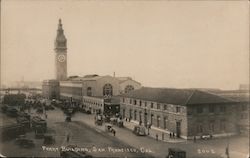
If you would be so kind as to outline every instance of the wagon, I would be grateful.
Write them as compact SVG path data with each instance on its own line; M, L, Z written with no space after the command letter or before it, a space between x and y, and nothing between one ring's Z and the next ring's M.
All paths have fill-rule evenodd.
M105 124L105 131L108 132L113 132L113 125L108 123L109 124Z

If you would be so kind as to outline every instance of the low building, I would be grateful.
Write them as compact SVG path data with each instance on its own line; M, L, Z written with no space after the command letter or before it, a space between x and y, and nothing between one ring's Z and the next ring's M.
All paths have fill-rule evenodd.
M57 80L44 80L42 84L42 94L45 98L50 99L59 99L59 92L60 94L59 87L59 81Z
M69 80L64 81L60 81L60 96L62 99L71 98L80 102L82 102L82 96L116 96L121 94L122 93L129 92L133 90L141 88L141 84L138 82L131 79L133 78L127 77L114 77L107 75L108 76L91 75L87 75L83 77L74 76L67 79Z
M237 106L236 102L204 91L193 89L180 89L158 88L143 87L143 88L130 92L130 93L121 95L120 106L120 112L123 118L127 118L136 123L146 126L150 123L152 128L158 129L167 133L172 132L176 133L177 136L187 139L191 139L195 136L201 136L206 134L210 134L214 136L224 136L238 133L235 109Z
M117 96L108 97L102 96L91 97L89 96L83 96L83 104L81 108L85 109L86 111L90 111L92 113L96 114L100 114L110 116L114 116L114 115L119 113L120 111L120 98Z
M82 99L82 82L80 81L60 81L60 99L66 99L75 100L77 102L81 103Z
M247 88L248 86L244 87L246 88L244 89L243 85L239 87L241 88L237 90L219 90L213 91L211 92L215 94L234 101L237 102L237 106L235 109L236 116L238 121L237 120L237 125L241 134L245 134L248 135L250 130L249 125L249 115L250 111L249 102L249 91Z
M116 96L121 94L122 93L127 93L133 90L141 88L141 84L138 82L129 77L113 77L108 75L106 76L101 76L97 75L93 74L95 75L87 75L83 77L76 76L72 76L68 78L69 79L63 81L53 80L47 80L43 81L43 96L47 98L57 98L64 99L73 100L77 102L82 103L82 97L85 96Z

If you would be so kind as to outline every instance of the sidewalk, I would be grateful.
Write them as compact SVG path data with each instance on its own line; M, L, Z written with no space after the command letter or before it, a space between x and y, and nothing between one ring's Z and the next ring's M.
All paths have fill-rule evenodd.
M155 127L151 127L149 130L149 134L148 136L154 139L156 139L156 135L158 135L158 141L162 141L172 143L186 142L186 140L183 140L185 139L174 137L176 138L170 138L169 133L168 135L167 131L160 129L156 129ZM133 121L128 122L124 121L124 127L130 129L132 131L135 125L137 125L139 124ZM146 129L146 133L148 134L148 129Z
M171 143L175 143L186 142L186 140L179 138L170 138L168 133L166 131L157 129L156 130L153 126L149 131L149 135L146 136L156 139L156 134L158 134L158 141L161 141ZM79 113L80 114L76 114L72 119L83 122L88 125L94 128L98 132L103 131L104 133L105 129L104 125L100 126L99 126L94 123L94 117L93 113L92 115L83 114ZM132 122L128 122L124 121L124 124L125 130L127 129L132 132L135 125L139 125L137 123L130 121ZM124 132L124 128L119 128L119 127L114 125L113 127L116 129L117 133L121 133L119 131L123 130ZM146 128L146 133L148 132Z

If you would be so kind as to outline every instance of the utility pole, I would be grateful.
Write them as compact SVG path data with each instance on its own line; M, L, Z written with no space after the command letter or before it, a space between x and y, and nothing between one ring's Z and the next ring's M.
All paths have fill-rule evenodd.
M225 153L227 157L228 158L230 158L229 151L229 134L227 132L227 144Z

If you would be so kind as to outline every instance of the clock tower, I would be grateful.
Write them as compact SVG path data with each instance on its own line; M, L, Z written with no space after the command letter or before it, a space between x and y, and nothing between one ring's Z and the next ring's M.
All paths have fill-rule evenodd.
M55 41L55 50L54 48L55 54L55 70L56 80L62 81L67 79L67 40L64 34L64 31L62 27L61 19L59 19L59 22L57 31L57 35Z

